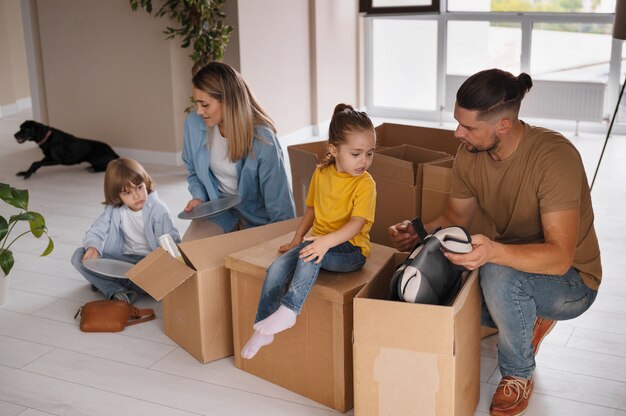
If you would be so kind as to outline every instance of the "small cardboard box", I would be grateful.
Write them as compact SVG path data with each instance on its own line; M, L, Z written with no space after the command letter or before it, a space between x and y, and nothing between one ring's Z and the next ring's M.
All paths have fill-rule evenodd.
M226 265L231 271L232 304L235 366L243 370L342 412L353 408L352 347L352 299L365 283L376 276L384 265L394 256L395 250L374 244L370 256L361 270L344 274L321 271L309 294L295 326L276 335L272 344L263 347L251 361L241 358L239 353L252 334L260 294L267 268L279 256L278 247L292 240L293 232L281 237L230 255L226 259Z
M473 415L479 400L480 384L480 323L481 297L477 271L472 272L451 306L428 305L389 301L389 283L396 265L407 255L398 253L376 278L363 287L354 300L354 363L355 415L395 415L450 416Z
M406 144L446 153L455 156L460 143L451 130L431 128L390 123L383 123L375 128L377 136L377 148L381 150ZM304 203L312 174L317 164L323 157L327 148L327 141L316 142L289 146L288 151L290 160L292 179L292 185L297 215L304 215ZM413 218L417 213L407 218Z
M431 163L444 161L452 163L453 159L448 153L430 150L410 145L400 145L400 146L384 149L374 155L374 159L369 171L376 183L377 192L376 215L375 221L370 232L371 241L380 244L389 245L387 230L390 225L421 215L422 207L422 193L424 173L424 166ZM441 190L449 192L450 188Z
M198 360L205 363L228 356L233 354L231 310L230 280L228 272L224 265L224 259L226 255L260 243L294 230L299 222L299 218L203 239L182 243L178 246L186 263L177 260L164 250L160 248L151 253L133 267L127 274L130 279L157 300L163 300L163 313L164 333Z

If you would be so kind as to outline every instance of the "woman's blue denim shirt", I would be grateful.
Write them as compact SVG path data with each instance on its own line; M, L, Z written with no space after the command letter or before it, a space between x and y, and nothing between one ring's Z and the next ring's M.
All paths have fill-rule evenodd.
M222 214L210 219L227 232L233 231L242 218L246 228L295 218L295 207L284 164L282 149L274 133L267 126L255 125L255 137L253 145L253 153L236 162L238 177L238 188L237 192L241 199L240 204ZM192 198L206 201L220 198L217 181L210 170L207 143L207 127L202 118L195 113L190 113L185 121L183 159L188 171L188 188Z

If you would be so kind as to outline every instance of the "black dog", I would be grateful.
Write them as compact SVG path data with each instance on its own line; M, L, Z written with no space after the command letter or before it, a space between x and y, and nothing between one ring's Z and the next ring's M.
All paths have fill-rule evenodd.
M119 157L110 146L102 142L80 138L32 120L28 120L22 123L19 130L14 136L19 143L30 141L36 142L44 153L44 159L33 163L28 170L19 172L16 176L23 176L26 180L42 166L63 165L71 165L86 162L91 163L91 172L98 172L105 171L108 162Z

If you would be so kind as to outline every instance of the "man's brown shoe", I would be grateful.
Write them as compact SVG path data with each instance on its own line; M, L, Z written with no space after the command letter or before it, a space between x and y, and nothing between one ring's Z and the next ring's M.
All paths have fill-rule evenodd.
M534 355L537 355L540 345L543 340L553 328L556 324L557 321L547 319L539 317L537 317L534 324L533 336L532 343L534 351Z
M522 415L526 410L534 385L532 378L528 380L511 376L504 376L501 380L494 394L490 409L490 415L495 416L513 416Z

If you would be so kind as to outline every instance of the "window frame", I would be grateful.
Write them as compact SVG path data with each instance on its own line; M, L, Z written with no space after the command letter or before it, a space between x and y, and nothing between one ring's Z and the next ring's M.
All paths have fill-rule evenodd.
M440 13L440 0L431 0L431 6L405 6L379 7L373 6L374 0L359 0L359 12L369 16L392 15L423 13Z
M447 51L447 22L452 21L469 21L512 22L521 24L522 36L522 47L520 61L520 71L530 73L530 60L533 23L590 23L613 24L614 18L614 13L597 13L593 14L575 13L515 12L448 12L446 0L441 0L439 13L415 13L399 15L373 15L363 16L364 40L364 78L365 104L369 113L374 116L415 119L430 121L453 121L450 109L445 108L445 77L447 73L446 55ZM433 20L437 21L437 102L435 111L374 106L372 100L373 80L373 19L386 19ZM610 117L617 101L621 85L621 61L622 45L625 41L613 39L609 64L609 74L607 82L607 93L603 113ZM621 126L615 130L626 131L625 127Z

